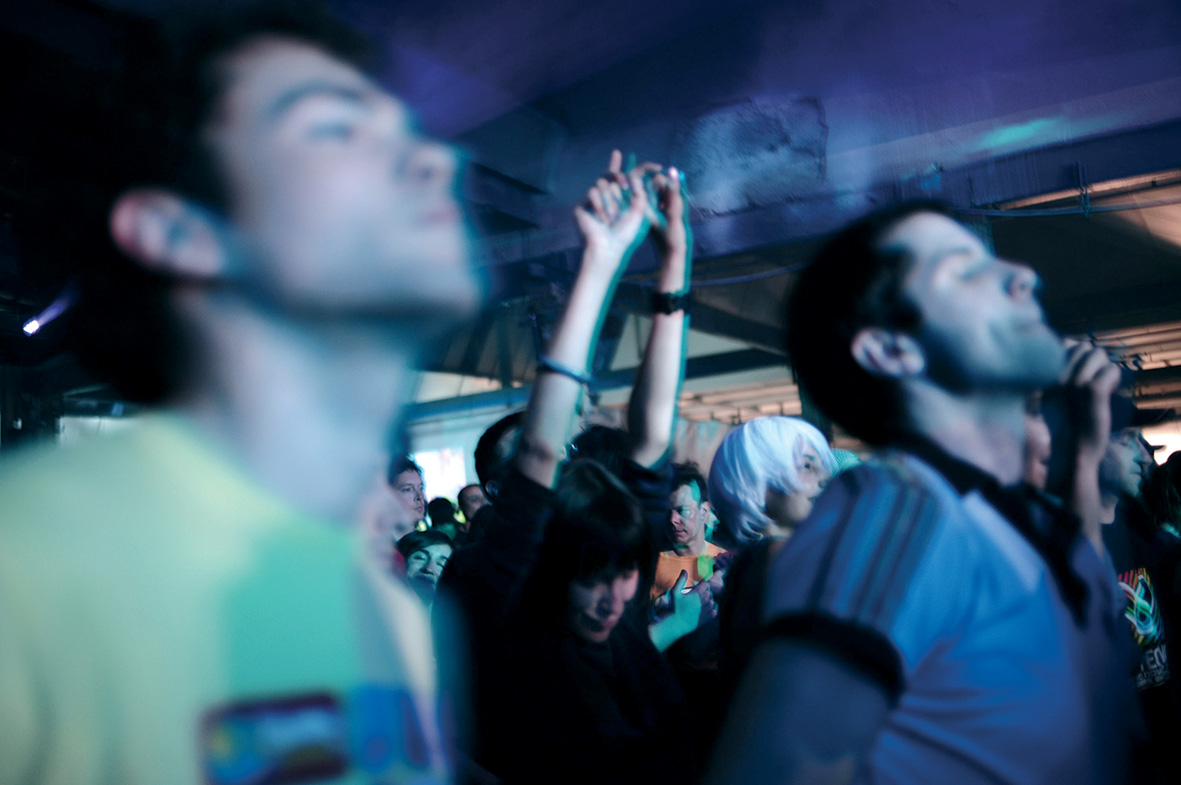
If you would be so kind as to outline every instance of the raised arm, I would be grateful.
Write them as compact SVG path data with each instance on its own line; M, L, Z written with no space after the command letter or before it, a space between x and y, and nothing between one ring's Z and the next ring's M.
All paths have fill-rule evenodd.
M1101 518L1101 498L1099 486L1099 467L1106 450L1111 430L1110 400L1120 381L1120 370L1110 359L1104 348L1081 343L1069 346L1067 366L1063 376L1063 387L1067 398L1069 414L1077 425L1073 430L1073 444L1061 446L1069 451L1068 485L1064 502L1067 508L1078 516L1082 523L1082 530L1100 555L1104 553Z
M678 398L683 377L688 328L687 302L677 309L666 295L688 297L691 274L692 237L687 215L683 177L674 167L666 173L657 171L652 178L656 201L652 233L660 254L660 267L654 302L663 302L675 308L670 314L654 308L652 328L629 403L628 422L632 460L649 469L662 461L671 450Z
M648 229L648 197L637 172L625 177L621 172L621 153L614 151L608 171L588 192L587 203L575 209L576 220L587 245L564 311L556 327L546 354L539 358L538 374L524 421L516 458L517 467L525 476L546 487L555 487L558 469L571 435L583 384L589 379L589 372L601 328L615 288L631 254Z

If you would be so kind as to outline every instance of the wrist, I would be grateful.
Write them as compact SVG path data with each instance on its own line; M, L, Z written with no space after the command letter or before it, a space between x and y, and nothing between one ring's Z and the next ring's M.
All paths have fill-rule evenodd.
M544 372L554 373L568 378L582 385L589 385L592 380L590 371L583 368L586 363L580 363L576 366L569 365L545 354L539 354L537 360L537 371L538 375Z
M691 285L687 275L675 274L677 275L663 276L657 279L653 292L674 293L690 289Z
M671 315L679 313L683 315L687 314L690 299L691 289L685 288L674 292L664 291L661 287L650 293L650 306L653 314L660 314Z
M613 272L619 267L623 257L624 249L617 248L610 244L588 244L584 250L582 262L583 269L588 268L599 270L609 270Z

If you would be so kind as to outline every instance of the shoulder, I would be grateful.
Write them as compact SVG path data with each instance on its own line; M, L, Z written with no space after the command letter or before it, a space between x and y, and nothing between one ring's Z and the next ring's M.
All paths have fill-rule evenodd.
M131 432L142 427L138 425L111 436L96 437L71 445L47 444L17 451L0 462L0 498L4 499L4 524L0 529L0 550L9 553L21 548L53 550L55 544L64 551L72 550L92 534L114 544L124 532L136 527L139 517L134 513L145 506L144 496L159 486L161 473L176 462L174 453L153 448L154 436Z
M956 497L954 489L940 473L916 457L903 452L888 451L838 474L828 486L842 489L851 494L863 494L902 488L918 490L933 497Z
M969 527L958 495L936 471L909 456L893 456L868 462L838 475L817 501L811 517L803 523L769 567L768 617L800 611L821 612L887 633L895 627L900 610L917 588L940 593L939 580L930 580L933 574L952 569L969 569L964 554L973 547L970 537L958 536Z
M0 497L5 499L5 525L0 528L0 542L31 547L112 553L131 546L146 560L149 549L186 551L193 569L221 566L243 548L253 547L353 548L353 536L339 525L304 514L251 480L247 473L189 424L174 416L152 415L122 431L73 445L38 447L0 464Z
M465 550L487 553L510 551L520 548L531 548L539 545L556 500L556 492L532 480L514 468L509 471L493 501L477 517L479 535L476 542L469 545Z
M904 456L891 456L885 459L866 463L838 475L817 500L811 516L801 526L791 542L793 548L805 543L835 540L854 540L863 547L904 538L914 548L922 547L936 527L961 513L959 498L943 478L924 464Z

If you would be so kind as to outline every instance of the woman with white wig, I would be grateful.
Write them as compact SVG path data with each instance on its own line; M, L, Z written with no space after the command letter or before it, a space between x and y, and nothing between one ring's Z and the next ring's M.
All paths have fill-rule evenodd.
M837 467L835 458L824 436L817 428L798 418L779 416L756 418L740 425L724 438L713 459L708 480L709 496L728 545L739 546L749 545L762 537L786 537L811 511L813 502Z
M727 702L759 637L764 589L768 567L794 528L810 514L814 501L837 468L837 462L822 433L813 426L797 418L778 416L753 419L735 428L724 439L714 457L708 480L709 495L726 540L743 548L727 571L719 614L718 661L723 700Z

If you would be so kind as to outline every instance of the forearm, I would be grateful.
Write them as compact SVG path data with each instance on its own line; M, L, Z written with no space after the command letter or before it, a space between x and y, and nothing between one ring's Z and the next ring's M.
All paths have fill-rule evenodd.
M1102 536L1102 502L1098 479L1100 458L1086 455L1076 455L1065 501L1068 510L1080 518L1082 534L1092 543L1100 557L1104 554L1104 546Z
M583 385L568 376L539 368L524 423L516 460L518 467L525 476L546 487L554 487L558 467L572 433ZM555 362L580 373L589 373L600 330L622 266L607 263L587 249L566 306L547 349L547 356Z
M650 336L629 403L628 426L632 441L632 458L636 463L649 468L660 462L670 451L674 433L678 399L683 378L688 336L689 319L687 311L682 310L669 314L654 313ZM685 251L670 251L672 258L662 265L656 291L669 294L687 290L689 285L689 265Z

